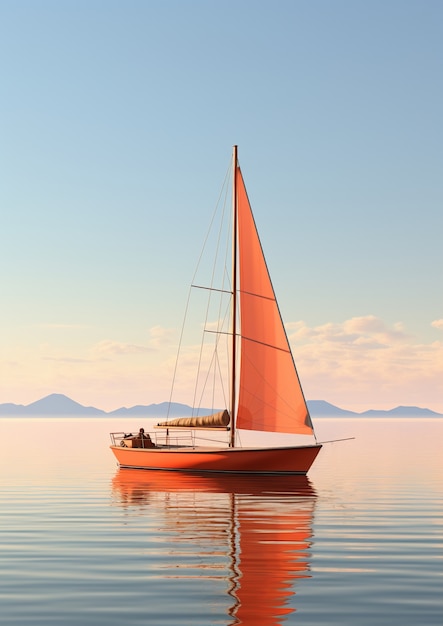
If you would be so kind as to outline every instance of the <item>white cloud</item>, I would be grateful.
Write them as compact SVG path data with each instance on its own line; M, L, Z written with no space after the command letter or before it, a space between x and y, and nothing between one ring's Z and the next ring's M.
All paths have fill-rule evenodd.
M295 344L314 344L325 347L329 344L340 344L344 347L350 348L363 346L374 349L384 348L388 346L407 343L410 339L409 335L405 332L401 324L395 324L391 329L380 319L373 316L352 318L341 323L329 323L315 327L309 327L303 322L287 325L289 339Z
M92 352L96 355L125 355L132 354L153 353L168 347L172 344L176 347L176 333L174 329L167 328L160 326L154 326L149 329L149 337L146 345L108 340L103 340L94 345Z
M421 342L399 323L389 324L374 316L362 316L336 323L311 326L302 321L287 324L287 329L304 392L308 399L323 399L345 408L362 411L369 408L391 408L400 404L422 405L443 413L443 341ZM120 342L109 339L96 342L91 348L84 344L42 344L31 353L23 345L1 355L0 368L4 390L0 401L30 402L43 393L62 392L82 402L108 409L123 405L164 401L169 398L171 383L174 375L177 346L177 331L155 325L144 342ZM200 344L193 340L183 342L175 383L174 400L192 402L198 363L201 359L201 375L211 360L212 353L200 352ZM222 370L226 362L224 342L219 343L219 363ZM443 329L443 320L435 320L431 325L438 330Z
M149 343L150 347L153 348L158 349L165 346L168 346L176 340L176 334L174 329L166 328L159 326L154 326L149 329L149 336L150 334Z
M380 319L373 316L348 319L342 323L330 323L315 327L309 327L303 323L292 324L288 326L290 340L297 366L307 397L325 399L348 409L361 404L361 410L382 405L410 404L440 408L443 395L443 343L421 344L411 335L406 332L401 322L390 326Z
M133 344L108 340L103 340L93 346L92 351L93 355L98 356L121 355L135 354L151 352L151 348L147 346Z

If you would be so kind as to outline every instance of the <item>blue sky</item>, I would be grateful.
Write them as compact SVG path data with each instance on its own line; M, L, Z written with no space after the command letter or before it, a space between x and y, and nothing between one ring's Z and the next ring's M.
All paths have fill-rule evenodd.
M168 399L172 369L187 290L234 143L238 144L243 173L306 396L356 410L414 404L443 412L442 178L443 4L436 1L195 1L0 1L1 96L0 101L0 288L0 402L28 403L54 391L107 410ZM177 401L191 400L185 387Z

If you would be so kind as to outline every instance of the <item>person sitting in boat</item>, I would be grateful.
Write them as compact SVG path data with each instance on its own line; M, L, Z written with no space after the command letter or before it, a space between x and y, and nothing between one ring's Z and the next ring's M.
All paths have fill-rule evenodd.
M152 441L150 435L145 433L144 428L140 428L138 436L140 440L141 444L141 447L146 448L151 448L155 447L155 445Z

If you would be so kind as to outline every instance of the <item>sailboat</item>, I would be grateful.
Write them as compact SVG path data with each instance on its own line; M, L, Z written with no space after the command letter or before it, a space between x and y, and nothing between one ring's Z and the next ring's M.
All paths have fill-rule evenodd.
M138 434L111 433L111 449L121 467L151 470L163 470L267 474L306 474L323 446L317 441L309 412L278 306L239 164L237 146L234 146L232 160L232 273L230 285L231 313L230 337L231 355L229 406L210 415L169 419L156 425L166 435L162 438L153 440L142 428ZM243 431L255 431L265 433L282 433L310 437L310 443L293 445L241 446L238 434ZM194 437L180 437L180 433L227 431L227 441L217 445L196 445Z

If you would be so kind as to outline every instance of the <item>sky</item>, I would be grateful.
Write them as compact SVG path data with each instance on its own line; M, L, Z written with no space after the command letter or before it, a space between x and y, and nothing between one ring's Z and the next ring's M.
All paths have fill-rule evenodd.
M443 4L438 0L312 0L203 0L0 0L0 403L28 404L50 393L63 393L80 403L108 410L168 400L185 304L195 265L235 144L304 392L308 400L325 400L348 410L387 409L400 405L424 406L443 413L443 195L442 176L443 154ZM191 381L174 400L189 403L192 397Z

